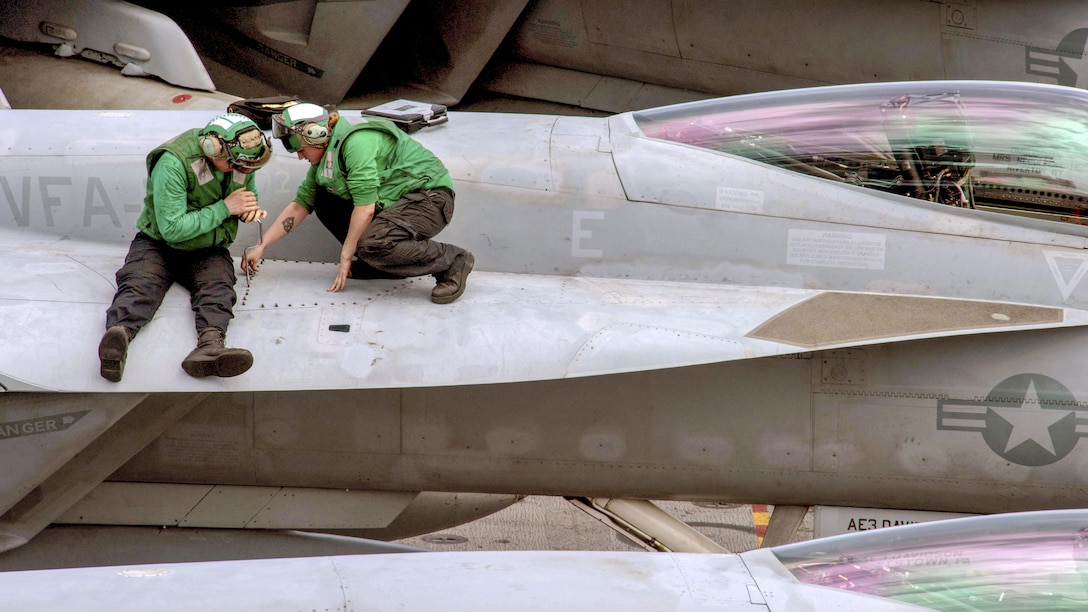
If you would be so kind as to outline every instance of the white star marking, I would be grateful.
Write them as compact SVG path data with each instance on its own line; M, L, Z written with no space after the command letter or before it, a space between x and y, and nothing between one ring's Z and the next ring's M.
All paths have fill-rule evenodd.
M1074 86L1083 88L1087 85L1086 80L1088 80L1088 58L1083 55L1080 57L1061 57L1061 61L1071 68L1077 77L1077 81Z
M1004 453L1006 453L1029 440L1034 441L1047 451L1056 456L1052 438L1049 431L1049 427L1071 413L1066 411L1041 408L1033 379L1029 384L1024 400L1021 406L1017 408L1009 407L990 407L1013 427Z

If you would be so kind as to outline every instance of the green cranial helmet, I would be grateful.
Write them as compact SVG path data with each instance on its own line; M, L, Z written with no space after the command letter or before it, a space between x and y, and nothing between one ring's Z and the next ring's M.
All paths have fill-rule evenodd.
M234 169L254 170L266 164L271 159L271 142L251 119L243 115L235 113L227 113L212 120L201 132L200 145L205 155L214 159L226 159Z
M323 107L310 103L300 103L287 108L281 113L272 116L272 135L279 140L289 153L295 153L305 146L321 146L328 142L331 130L330 125L330 113Z

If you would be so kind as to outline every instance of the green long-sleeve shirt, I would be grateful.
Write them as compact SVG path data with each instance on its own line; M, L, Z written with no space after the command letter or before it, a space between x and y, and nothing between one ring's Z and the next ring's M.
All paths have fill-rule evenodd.
M315 189L321 187L360 206L377 202L379 209L392 205L406 193L417 190L438 187L453 188L452 180L446 168L434 154L389 122L378 119L370 119L365 123L350 125L345 121L338 122L334 127L330 144L319 164L311 167L297 191L295 201L311 212Z
M231 215L223 199L235 190L244 188L256 193L254 174L243 174L239 172L222 173L209 163L197 143L199 130L192 130L153 150L148 157L149 176L144 209L136 224L136 228L150 237L167 242L172 247L184 250L192 250L214 246L229 247L237 235L238 219Z

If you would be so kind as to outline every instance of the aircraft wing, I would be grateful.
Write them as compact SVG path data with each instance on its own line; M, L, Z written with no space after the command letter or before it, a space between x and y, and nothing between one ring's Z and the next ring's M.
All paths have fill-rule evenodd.
M736 554L555 551L489 551L408 553L104 567L0 573L5 602L16 609L69 610L85 601L108 610L274 609L521 610L587 609L600 610L712 610L776 612L802 610L852 611L1082 609L1087 590L1082 577L1085 510L1018 513L956 519L863 532Z
M42 240L3 229L0 238L9 250L5 282L0 287L0 304L6 324L0 331L0 381L9 390L49 390L70 392L251 391L432 386L505 383L629 372L764 357L894 340L1017 329L1085 325L1088 314L1078 310L967 300L696 283L482 272L472 273L466 294L454 305L434 305L429 299L433 278L351 281L343 293L327 293L335 272L335 264L268 260L249 282L241 273L236 287L239 299L226 343L253 351L256 363L246 375L230 379L190 379L179 364L196 343L188 296L179 286L172 288L156 317L132 342L123 382L114 385L99 377L96 349L115 287L113 276L126 255L122 247L75 240Z
M736 555L563 551L407 553L89 568L2 573L0 581L8 595L6 600L26 610L70 610L74 602L95 602L96 608L113 610L274 609L354 610L367 609L429 610L442 609L509 610L591 609L596 610L706 610L761 612L798 609L815 610L907 612L927 609L859 593L797 583L789 577L774 559L759 559L757 569L766 574L759 584L752 578L744 558ZM240 579L222 580L225 573Z

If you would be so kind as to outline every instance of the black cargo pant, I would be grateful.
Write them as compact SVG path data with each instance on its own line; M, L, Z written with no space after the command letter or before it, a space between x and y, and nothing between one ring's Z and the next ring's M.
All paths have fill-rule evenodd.
M376 212L374 218L360 240L356 252L357 260L352 267L352 277L357 279L374 278L402 278L441 274L451 267L456 256L467 251L457 246L432 240L451 221L454 210L454 193L446 187L409 192L392 205ZM346 239L351 215L355 208L352 202L319 188L315 192L314 212L322 223L342 245Z
M150 321L161 304L168 289L175 282L189 290L192 310L196 313L196 329L198 333L207 327L217 327L225 332L233 314L232 309L236 302L234 263L228 250L219 246L191 251L175 249L142 233L137 233L132 242L124 264L116 273L117 290L112 303L106 313L106 327L122 326L133 336Z

